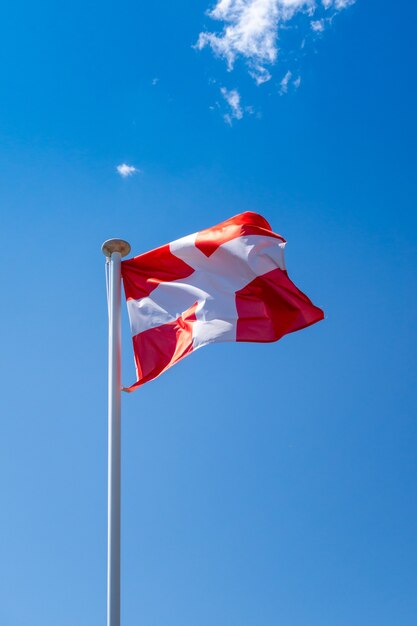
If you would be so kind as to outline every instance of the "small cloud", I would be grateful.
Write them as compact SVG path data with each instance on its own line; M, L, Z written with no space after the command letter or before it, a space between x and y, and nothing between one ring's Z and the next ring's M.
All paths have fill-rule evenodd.
M122 163L116 167L117 172L124 178L131 176L136 173L140 173L140 170L133 166L129 165L125 163Z
M151 82L152 86L156 86L158 84L159 80L160 79L156 77L154 78L153 78Z
M282 95L287 93L288 91L288 85L292 77L292 73L291 71L287 71L287 72L283 78L280 83L280 94Z
M271 73L264 67L260 65L254 65L249 71L250 76L253 78L258 86L264 83L269 81L271 78Z
M293 74L291 71L287 71L285 75L280 82L280 86L279 93L281 95L287 94L290 86L291 86L295 89L299 88L301 84L301 76L299 75L295 78L293 78Z
M335 0L335 2L334 3L337 10L342 10L354 4L356 0Z
M240 120L243 116L243 111L241 105L241 100L239 92L236 89L228 90L223 86L220 91L230 108L230 112L224 115L224 119L227 124L232 125L232 120L235 119Z
M311 20L310 25L311 29L316 33L322 33L329 25L330 27L335 17L335 13L333 15L316 20Z
M315 20L311 21L310 26L311 24L311 29L315 32L323 32L325 27L324 24L324 19L319 19L321 20Z

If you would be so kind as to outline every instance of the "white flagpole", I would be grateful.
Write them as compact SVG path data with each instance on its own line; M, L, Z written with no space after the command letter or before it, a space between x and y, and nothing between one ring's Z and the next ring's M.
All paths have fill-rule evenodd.
M109 320L108 343L108 544L107 567L107 626L120 626L120 508L121 476L121 258L127 255L130 251L130 245L125 241L118 239L110 239L103 244L102 249L107 258L108 268L108 302Z

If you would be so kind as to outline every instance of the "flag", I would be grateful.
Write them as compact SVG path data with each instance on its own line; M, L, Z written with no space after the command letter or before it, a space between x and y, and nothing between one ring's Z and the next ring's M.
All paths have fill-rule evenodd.
M306 327L324 318L323 311L312 304L309 298L298 289L288 277L284 259L285 239L273 232L268 222L261 216L252 212L245 212L212 227L182 238L151 251L122 262L122 275L132 334L137 376L137 381L125 391L131 391L158 376L180 360L202 346L215 342L228 341L273 342L287 334Z

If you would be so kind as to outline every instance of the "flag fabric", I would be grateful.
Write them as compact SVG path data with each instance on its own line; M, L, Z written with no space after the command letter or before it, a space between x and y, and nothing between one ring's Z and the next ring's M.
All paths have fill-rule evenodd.
M132 334L137 376L137 381L125 391L130 391L155 378L193 351L210 343L224 341L268 342L276 341L284 335L306 327L324 318L323 311L312 304L309 298L298 289L288 277L284 259L285 239L273 232L267 221L257 213L245 212L215 226L185 237L146 253L122 262L122 275Z

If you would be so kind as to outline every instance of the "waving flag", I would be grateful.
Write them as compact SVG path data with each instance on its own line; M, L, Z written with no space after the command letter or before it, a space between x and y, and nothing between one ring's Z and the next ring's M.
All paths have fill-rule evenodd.
M125 390L132 391L140 385L155 378L188 354L209 343L224 341L273 342L287 334L303 328L323 319L323 311L314 305L292 282L287 275L284 258L285 239L273 232L267 221L257 213L245 212L210 228L182 238L154 250L122 262L122 274L132 334L137 374L137 382Z

